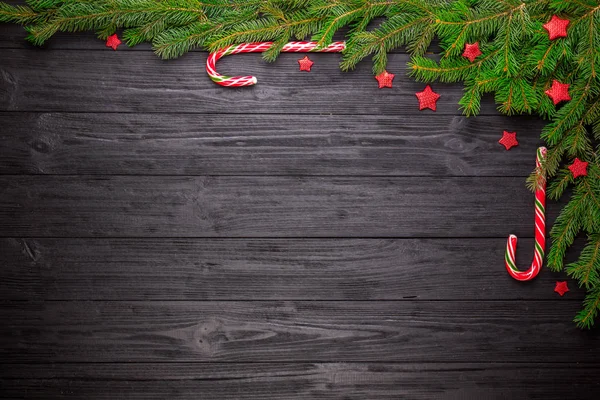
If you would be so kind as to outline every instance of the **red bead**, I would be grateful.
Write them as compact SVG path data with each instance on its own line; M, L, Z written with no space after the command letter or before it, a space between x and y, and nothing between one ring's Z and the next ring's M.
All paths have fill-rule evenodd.
M542 26L548 31L550 41L551 40L555 40L556 38L565 37L567 36L567 27L571 21L567 20L564 20L554 15L549 22L548 22Z
M518 145L518 142L516 138L516 132L511 132L505 131L503 132L503 136L499 141L500 145L501 144L508 150L513 147Z
M562 101L567 101L572 100L568 92L570 85L568 84L563 84L556 80L553 80L552 87L545 92L552 100L555 106Z
M479 47L479 42L476 42L472 44L465 44L465 49L462 55L468 59L471 61L469 62L474 62L475 59L482 54Z
M576 178L580 176L587 176L587 167L589 163L587 162L582 161L577 158L575 158L574 162L568 167L571 172L573 176L573 178Z
M557 281L556 284L554 291L560 295L562 297L565 293L569 292L569 289L566 281L562 281L562 282Z
M305 56L305 57L299 60L298 61L300 67L300 71L305 71L310 72L314 62L310 60L308 56Z
M395 76L394 74L389 73L385 71L380 74L375 77L375 78L378 82L379 87L380 89L385 87L392 88L392 82Z
M115 33L107 38L106 42L106 46L109 47L113 48L113 50L117 50L117 47L122 43L117 34Z
M430 108L431 110L436 111L436 104L441 95L433 91L428 84L425 89L421 92L416 92L416 96L419 102L419 109L422 110L426 108Z

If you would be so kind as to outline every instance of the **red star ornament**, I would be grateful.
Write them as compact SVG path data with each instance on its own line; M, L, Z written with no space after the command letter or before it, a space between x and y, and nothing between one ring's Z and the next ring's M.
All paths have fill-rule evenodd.
M563 20L555 15L553 15L550 21L543 25L543 26L548 32L550 40L554 40L561 37L567 37L567 27L571 21L567 20Z
M502 137L498 142L501 144L508 150L513 147L518 145L518 142L516 138L516 132L509 132L505 130Z
M305 71L310 72L314 62L310 60L308 56L305 56L305 57L299 60L298 61L300 69L300 71Z
M545 92L552 100L555 106L562 101L567 101L572 100L568 92L570 85L561 83L557 80L553 80L552 87Z
M562 281L562 282L557 281L554 290L557 293L562 297L565 293L569 292L569 289L566 281Z
M574 162L568 167L571 172L573 176L573 178L576 178L580 176L587 176L587 167L589 163L587 162L582 161L577 158L575 158Z
M436 104L441 95L433 91L428 84L422 92L418 92L415 94L418 99L419 103L419 109L422 110L428 108L436 112Z
M111 48L116 51L118 46L122 43L117 34L115 33L107 38L106 42L106 46Z
M462 55L468 59L469 59L471 63L474 62L475 59L482 54L479 47L479 42L476 42L472 44L465 44L465 49Z
M380 74L375 77L375 78L378 82L379 87L380 89L385 87L392 88L392 82L395 76L395 74L387 73L389 72L385 71Z

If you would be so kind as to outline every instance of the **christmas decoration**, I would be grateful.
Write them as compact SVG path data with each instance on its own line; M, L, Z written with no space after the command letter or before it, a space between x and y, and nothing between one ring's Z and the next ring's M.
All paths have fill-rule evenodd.
M215 66L217 61L224 56L243 53L250 53L265 52L277 45L272 42L258 42L254 43L243 43L239 45L232 45L221 49L215 52L210 53L207 60L206 70L212 80L216 83L222 86L233 87L239 87L255 85L257 81L256 77L252 76L236 76L234 77L224 76L216 72ZM318 47L317 42L290 42L285 44L281 47L280 52L339 52L345 49L345 42L335 42L325 47Z
M568 168L572 174L573 178L577 178L580 176L587 176L587 170L588 162L584 162L580 160L576 157L574 161Z
M481 55L483 54L480 50L479 46L479 42L476 42L472 44L465 44L465 49L462 55L470 61L471 63L475 61L475 59Z
M547 30L550 40L554 40L561 37L567 37L567 27L571 21L561 19L555 15L553 15L550 21L542 26Z
M375 77L375 78L378 82L379 88L386 88L384 87L392 88L392 82L395 76L396 75L386 72L388 71L383 71L383 72Z
M567 101L572 100L568 92L570 85L568 84L563 84L556 80L553 80L551 89L550 89L545 92L552 100L555 106L562 101Z
M26 26L29 40L35 44L42 44L58 32L94 31L104 41L118 29L123 29L122 40L131 46L150 41L157 55L166 59L175 58L195 48L203 48L212 52L211 77L221 84L235 86L255 84L255 78L228 81L213 71L219 49L230 51L241 43L273 41L263 52L264 60L273 61L291 40L314 40L316 49L325 48L333 42L334 34L344 27L351 27L346 36L347 46L342 54L341 69L350 70L367 57L373 60L373 73L377 76L386 70L389 52L404 45L411 56L408 73L420 82L464 82L465 90L459 104L466 116L479 114L482 96L492 93L500 112L509 115L524 113L538 115L549 121L540 135L548 147L547 161L542 167L549 181L548 197L557 200L568 193L569 198L551 229L552 244L547 256L547 266L556 272L565 269L565 253L579 234L587 235L587 242L577 261L566 266L566 272L588 291L582 310L574 320L582 328L591 328L600 310L600 241L600 150L598 146L600 111L600 0L315 0L293 1L269 0L254 1L230 0L26 0L26 5L13 5L0 2L0 22L13 22ZM576 158L588 160L587 175L573 179L564 160ZM568 94L571 99L559 107L554 107L553 80L570 85ZM482 54L471 61L463 56L466 44L478 43ZM437 57L430 57L426 52L435 37L441 49ZM535 171L528 180L530 187L536 189L538 175ZM548 89L553 95L551 99L545 94ZM558 93L560 100L568 99Z
M309 59L308 56L305 56L305 57L299 60L298 60L300 71L305 71L310 72L313 64L315 63Z
M428 84L422 92L416 92L416 96L419 102L419 110L422 110L426 108L430 108L431 110L436 111L436 106L437 102L440 97L439 93L434 92Z
M518 145L518 142L516 138L516 132L512 132L504 131L502 137L499 141L500 145L501 144L508 150L513 147Z
M557 281L556 284L554 291L560 295L561 297L564 296L565 293L569 292L569 289L566 281Z
M519 281L527 281L532 279L537 276L542 267L545 248L545 210L546 188L546 181L542 167L545 161L547 151L545 147L540 147L537 151L536 163L537 185L535 196L535 239L534 258L530 268L526 271L521 271L516 267L515 260L515 252L517 244L517 236L511 234L508 239L505 257L506 268L510 276Z
M111 48L116 51L118 46L122 43L117 34L112 34L114 35L109 36L106 41L106 46Z

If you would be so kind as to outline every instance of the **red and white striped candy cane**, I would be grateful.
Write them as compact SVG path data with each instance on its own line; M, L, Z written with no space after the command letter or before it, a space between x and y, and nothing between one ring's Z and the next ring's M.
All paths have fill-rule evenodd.
M216 70L215 66L217 61L221 58L228 55L243 53L252 53L263 52L269 49L273 44L273 42L257 42L255 43L245 43L238 45L232 45L209 54L206 66L206 70L211 79L217 84L228 87L239 87L255 85L257 81L256 77L252 76L238 76L232 77L219 74ZM282 52L342 52L345 48L345 42L335 42L326 47L318 47L316 42L298 41L300 42L289 42L283 47Z
M515 252L517 244L517 237L512 234L508 238L505 258L506 268L509 274L515 279L521 281L527 281L532 279L537 276L542 267L545 248L545 209L546 187L546 179L543 171L542 164L545 160L547 150L544 146L537 149L536 168L536 173L538 174L537 187L535 193L535 241L534 258L530 268L526 271L521 271L516 267L515 260Z

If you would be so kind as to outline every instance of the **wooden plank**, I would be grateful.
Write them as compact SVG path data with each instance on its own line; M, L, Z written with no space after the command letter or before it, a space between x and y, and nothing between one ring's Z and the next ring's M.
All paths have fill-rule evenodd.
M533 197L525 186L523 178L458 178L310 177L143 177L121 176L6 176L0 176L0 236L9 237L272 237L486 237L505 238L511 232L523 237L531 237L533 230ZM553 204L548 211L550 225L559 211L561 204Z
M405 73L409 56L405 54L392 54L389 58L390 71L397 74L393 89L379 89L372 75L370 63L365 61L353 72L343 73L338 69L340 54L311 54L315 64L311 73L298 72L298 54L284 54L273 64L267 64L256 54L244 54L223 58L218 69L225 74L252 74L258 77L259 85L249 88L222 88L211 81L204 71L205 55L194 52L171 62L163 61L149 52L4 50L0 64L0 111L141 112L155 112L170 111L192 113L259 114L300 114L396 115L418 112L418 103L414 93L422 90L426 85L412 81ZM437 115L459 115L458 102L463 94L462 85L433 84L442 97L438 102ZM481 115L498 115L492 100L482 102ZM423 115L434 115L432 110L424 110Z
M505 240L501 239L405 239L355 239L351 240L311 239L291 240L281 239L234 240L132 239L0 239L0 299L7 300L268 300L396 300L407 299L424 300L557 299L553 290L555 281L565 279L565 275L543 269L538 278L526 284L509 279L503 264ZM522 239L520 261L533 250L533 239ZM568 298L581 300L585 292L572 282ZM575 257L583 246L576 246L571 253Z
M0 328L0 352L3 362L181 362L186 361L259 362L351 362L492 362L498 360L505 362L560 362L564 361L597 362L600 355L600 332L584 332L577 329L571 320L582 304L558 298L554 301L437 301L249 302L124 302L0 302L0 316L7 323Z
M0 145L4 149L0 164L0 174L44 174L213 175L306 175L475 176L527 176L532 169L543 121L529 117L481 116L477 118L420 114L408 116L336 116L264 115L257 119L238 114L225 118L219 115L104 114L18 113L0 113L0 124L3 128ZM498 141L503 129L518 132L520 145L507 153Z
M213 363L207 364L185 363L153 364L138 363L134 364L93 364L7 365L3 370L2 392L5 398L21 398L25 392L30 399L78 398L95 399L198 399L200 392L203 399L261 399L285 400L298 399L393 399L404 398L428 400L433 399L525 399L536 398L550 400L579 399L596 399L600 386L599 380L600 368L599 364L507 364L459 364L323 363L231 364Z

